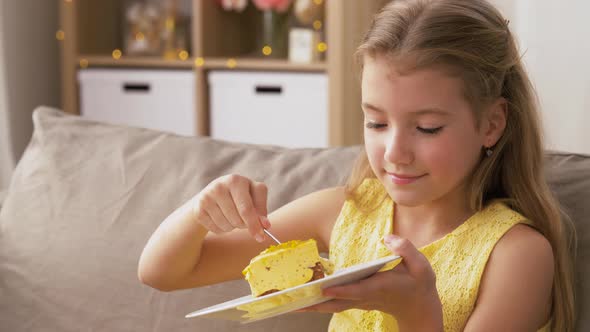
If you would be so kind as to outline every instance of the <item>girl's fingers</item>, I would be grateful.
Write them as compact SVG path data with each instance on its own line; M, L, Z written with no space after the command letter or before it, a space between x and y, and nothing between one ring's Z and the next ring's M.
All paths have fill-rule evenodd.
M208 215L201 217L201 219L199 221L202 225L210 231L217 234L223 233L224 231L216 225Z
M335 313L343 311L350 309L355 308L355 305L359 305L357 301L347 300L341 300L332 300L301 309L300 308L299 312L310 312L331 313Z
M256 210L260 217L261 216L266 217L268 213L267 206L267 199L268 191L267 187L264 183L258 182L251 182L250 191L253 203Z
M403 258L402 263L407 269L410 275L416 278L421 278L433 275L433 272L430 264L426 258L409 240L390 234L384 238L384 243L393 253L402 257Z
M238 176L230 178L229 187L231 196L240 217L246 224L251 235L255 237L257 241L261 242L264 241L264 235L260 219L251 196L250 187L250 180Z
M366 296L366 290L364 286L361 281L352 283L341 286L336 286L324 289L322 292L322 296L331 297L338 299L347 300L359 300Z
M230 224L230 223L225 216L220 208L217 204L211 204L206 207L206 211L210 218L216 226L217 225L224 232L228 232L234 229L234 226Z
M230 224L235 228L248 228L245 222L239 214L232 197L230 192L228 190L224 196L224 197L218 199L217 203L223 214Z

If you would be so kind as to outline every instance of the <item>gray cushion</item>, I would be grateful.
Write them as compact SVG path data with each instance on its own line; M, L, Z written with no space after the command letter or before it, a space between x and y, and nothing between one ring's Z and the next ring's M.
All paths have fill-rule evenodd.
M4 331L44 330L49 331L223 331L238 327L238 323L199 318L185 319L184 315L192 311L249 294L247 283L242 280L190 290L168 293L159 292L141 284L137 278L137 263L142 249L152 232L168 214L219 175L236 172L266 182L269 187L269 210L307 193L344 182L358 148L286 150L281 148L228 143L205 138L183 137L147 130L94 123L44 107L34 112L34 135L14 174L4 206L0 213L0 325ZM325 331L330 316L323 314L295 313L241 326L242 331Z
M584 276L590 276L590 232L590 156L578 154L572 154L556 152L547 153L547 162L546 171L549 184L560 202L565 213L567 213L574 223L577 236L577 243L575 263L576 275L576 297L578 317L577 318L576 331L590 331L590 316L588 310L590 310L590 285L584 281Z

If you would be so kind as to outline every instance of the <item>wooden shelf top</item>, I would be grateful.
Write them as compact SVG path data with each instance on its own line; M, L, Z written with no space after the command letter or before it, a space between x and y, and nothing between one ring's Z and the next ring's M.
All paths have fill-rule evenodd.
M123 56L119 59L115 59L111 56L104 55L80 55L78 58L78 65L80 68L91 67L136 67L159 68L189 68L200 67L206 69L223 69L246 70L265 70L288 71L313 72L322 72L326 71L326 63L322 62L306 64L304 63L294 63L287 60L254 58L222 58L218 57L212 58L190 58L186 60L168 60L160 57L136 56Z
M326 62L308 63L310 64L302 63L295 63L287 60L255 58L238 58L204 58L203 68L212 69L262 70L300 71L307 72L322 72L326 70Z
M80 55L78 58L78 66L82 68L89 67L105 66L110 67L139 67L162 68L193 68L193 63L192 59L182 60L168 60L160 57L152 56L154 57L146 56L123 56L118 59L115 59L111 56L103 55Z

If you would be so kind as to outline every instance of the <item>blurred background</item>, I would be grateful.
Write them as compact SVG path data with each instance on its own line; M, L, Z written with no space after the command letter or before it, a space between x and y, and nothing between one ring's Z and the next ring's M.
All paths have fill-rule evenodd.
M32 134L31 112L39 105L47 105L94 120L166 131L181 135L209 136L225 140L296 147L322 147L358 144L361 140L358 75L351 56L373 14L387 1L380 0L47 0L0 0L0 191L8 185L9 179ZM510 27L518 38L526 64L537 90L541 104L548 149L582 153L590 153L590 83L590 39L589 2L581 0L492 0L510 21Z

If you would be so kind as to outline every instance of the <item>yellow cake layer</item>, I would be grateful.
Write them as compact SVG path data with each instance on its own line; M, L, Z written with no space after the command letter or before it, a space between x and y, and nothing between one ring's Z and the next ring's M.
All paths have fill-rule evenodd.
M249 282L253 297L259 296L264 293L271 290L278 290L278 291L303 284L311 280L313 275L313 267L320 261L325 267L325 264L319 255L315 240L311 239L304 241L294 240L270 247L252 259L250 263L243 271L245 279Z

